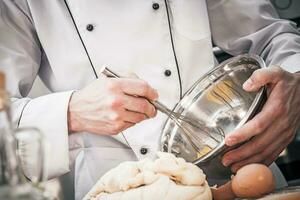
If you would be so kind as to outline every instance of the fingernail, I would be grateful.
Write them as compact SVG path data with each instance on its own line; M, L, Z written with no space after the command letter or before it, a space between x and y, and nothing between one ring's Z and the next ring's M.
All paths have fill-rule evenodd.
M153 118L156 116L157 112L155 107L154 106L152 111L153 115Z
M224 159L223 162L222 162L225 167L228 167L231 163L231 161L227 159Z
M243 85L243 89L251 89L253 85L253 83L251 79L248 79Z
M237 139L232 137L229 137L225 139L225 142L228 146L232 146L236 144L237 143Z
M155 94L155 100L157 100L159 96L158 93L159 92L155 89L154 88Z
M235 173L238 171L239 167L233 166L232 168L231 166L231 170L234 174Z

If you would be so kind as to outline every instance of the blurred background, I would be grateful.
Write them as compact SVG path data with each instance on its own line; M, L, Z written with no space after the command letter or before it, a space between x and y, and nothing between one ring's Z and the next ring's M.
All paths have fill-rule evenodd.
M298 132L294 140L288 147L281 155L276 162L280 168L288 182L290 186L296 185L300 185L300 134L300 130L298 130ZM288 19L289 19L295 22L298 26L298 30L300 30L300 1L298 0L271 0L278 11L278 12L281 18Z
M277 164L283 173L288 182L290 186L296 185L300 185L300 129L298 132L294 140L276 161ZM300 29L300 0L271 0L271 1L277 10L280 17L284 19L288 19L294 21L298 26L299 31ZM215 54L220 62L221 62L231 57L231 56L222 51L218 47L214 47Z
M281 155L276 162L283 173L288 182L290 186L296 185L300 185L300 132L299 130L294 140L288 147ZM49 191L57 196L61 199L65 199L70 200L74 199L73 176L72 174L67 174L59 179L55 179L50 181L46 183L46 187L47 187ZM281 18L288 19L293 21L298 24L299 31L300 29L300 0L271 0ZM33 98L39 96L49 93L48 89L42 83L39 78L37 78L31 91L29 96ZM221 62L231 57L231 56L222 51L218 47L214 47L214 52L219 62Z

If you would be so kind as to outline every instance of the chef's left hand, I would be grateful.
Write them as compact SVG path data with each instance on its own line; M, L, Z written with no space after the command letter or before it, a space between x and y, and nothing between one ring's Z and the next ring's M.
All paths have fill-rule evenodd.
M231 166L231 170L235 172L241 167L250 163L260 163L270 165L279 155L293 139L296 131L300 123L300 74L298 73L293 74L283 70L279 67L272 67L265 69L260 69L254 72L252 76L243 85L244 90L251 92L259 90L262 86L267 86L268 99L263 108L257 115L243 126L230 134L225 139L226 145L231 146L244 142L244 144L237 148L226 153L223 157L222 161L224 166Z

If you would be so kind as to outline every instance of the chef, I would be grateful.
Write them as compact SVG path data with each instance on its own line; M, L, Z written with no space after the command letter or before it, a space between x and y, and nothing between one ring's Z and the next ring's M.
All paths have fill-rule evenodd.
M212 43L231 54L253 53L262 56L270 68L256 71L244 85L245 90L254 91L264 85L268 85L269 97L262 111L244 126L226 138L226 144L232 145L252 139L237 149L227 153L222 160L224 165L231 166L233 171L248 163L258 162L270 165L293 138L299 125L300 81L300 75L296 73L300 68L300 35L293 23L280 19L269 1L227 0L128 0L118 1L92 0L88 1L70 0L0 0L0 69L6 73L8 80L8 88L12 96L13 119L16 127L34 126L39 128L45 136L47 143L47 166L49 178L60 176L70 170L70 166L74 166L75 174L75 191L76 199L81 199L103 173L125 160L135 160L153 156L158 147L160 134L166 118L163 114L157 113L152 105L140 97L145 97L151 100L158 99L170 108L174 107L191 85L201 76L217 64L212 49ZM47 95L32 99L27 97L34 81L38 75L52 93ZM105 78L99 73L102 65L108 65L112 70L125 74L134 73L140 78L132 77L119 79ZM277 185L282 187L285 183L278 172ZM275 165L271 165L272 170L278 171Z

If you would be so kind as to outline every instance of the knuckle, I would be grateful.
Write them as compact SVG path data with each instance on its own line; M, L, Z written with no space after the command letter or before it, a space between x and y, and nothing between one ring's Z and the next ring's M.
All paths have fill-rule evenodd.
M281 122L281 129L284 130L288 129L291 125L292 124L292 120L288 117L284 117L281 121L280 124Z
M276 108L275 112L280 115L285 114L287 111L287 107L283 102L282 100L278 100L276 104Z
M282 99L285 99L286 98L285 95L284 95L287 88L286 83L282 81L278 82L276 85L276 89L279 95Z
M120 120L120 115L116 112L111 112L111 114L109 116L109 120L115 122L119 120Z
M260 156L260 161L264 160L269 157L269 153L268 149L265 149L265 150L261 152L259 156Z
M156 111L154 107L154 106L149 103L147 103L147 107L146 110L148 117L154 117L156 113Z
M138 113L134 116L133 120L135 124L136 123L143 121L145 119L145 115Z
M275 159L276 161L276 159L278 155L274 154L270 156L266 159L262 161L266 166L269 166Z
M292 142L294 138L295 131L291 130L284 132L283 135L285 142L288 144Z
M241 148L243 147L240 148L235 150L231 150L233 151L229 154L228 153L228 157L233 158L244 158L247 154L247 150L246 152L245 148Z
M246 134L239 134L241 135L236 135L235 137L238 143L240 143L244 142L248 140L248 136L247 138Z
M257 120L255 124L255 128L257 132L263 132L264 130L264 123L259 120Z
M284 71L281 67L277 66L274 66L273 69L274 72L277 76L282 77L284 75Z
M121 132L124 128L125 124L124 126L124 123L118 122L120 123L116 123L113 127L113 132L117 134L117 133Z
M124 130L123 126L120 126L115 129L116 133L119 133L123 131Z
M233 151L235 150L231 150L231 151L226 153L222 158L222 161L231 160L233 160L234 157L237 157L235 153Z
M292 116L288 115L285 115L286 121L286 123L287 127L285 128L292 127L294 127L294 125L295 123L296 125L295 120ZM296 126L295 127L295 129L297 129ZM288 112L287 110L286 114ZM295 130L294 130L295 132L297 131Z
M254 79L257 79L260 75L261 74L261 70L257 69L259 70L255 70L252 75L253 80Z
M236 158L239 158L236 160L242 160L246 158L247 156L248 158L249 152L246 150L244 150L235 154Z
M253 156L249 158L248 157L247 164L254 163L260 163L262 160L262 155L260 154L258 154Z
M252 82L256 83L256 82L260 83L264 77L263 78L262 72L263 71L259 69L255 71L254 71L251 77L250 77L252 81Z
M110 108L114 110L118 110L119 108L123 106L123 102L121 96L117 95L115 95L111 97L110 104Z
M149 85L147 84L148 83L142 80L141 81L141 87L144 95L145 93L145 95L148 94L149 90Z
M119 132L113 130L108 134L111 135L118 135Z
M108 90L114 92L112 91L117 91L121 89L121 85L120 85L119 81L114 80L110 80L107 85L108 89Z
M138 121L142 121L146 119L146 116L142 114L141 114L137 117Z
M277 105L273 111L272 109L272 111L273 116L277 116L276 117L282 114L282 112Z
M146 102L146 99L145 101L141 101L140 106L140 110L144 113L147 111L148 107L148 102Z
M115 125L112 125L110 128L110 130L108 132L109 135L116 135L120 132L116 129Z
M151 115L149 116L154 117L157 115L157 111L154 106L151 106Z
M251 148L251 152L255 153L259 153L263 150L263 146L257 142L252 142Z

